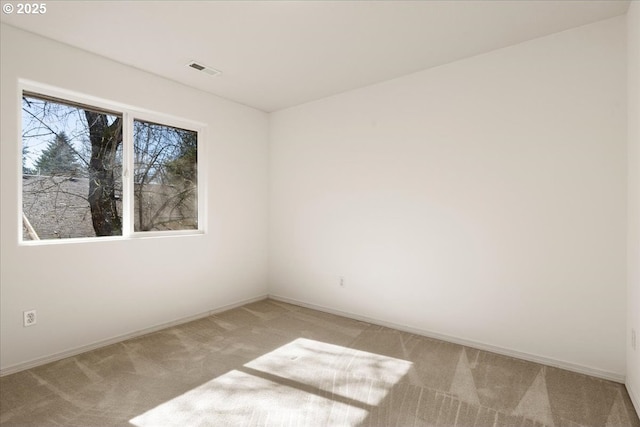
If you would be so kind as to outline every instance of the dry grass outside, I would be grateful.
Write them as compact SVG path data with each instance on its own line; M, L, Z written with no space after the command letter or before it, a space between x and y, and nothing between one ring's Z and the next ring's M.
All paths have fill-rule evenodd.
M172 185L150 184L145 184L142 191L137 183L134 187L135 200L134 213L134 226L136 231L193 230L198 229L197 218L197 201L195 188L191 187L187 189Z
M95 237L95 232L93 228L90 208L87 199L89 188L89 178L62 176L47 176L23 175L23 212L41 240L86 237ZM31 240L31 238L23 226L23 240ZM121 211L121 203L118 210Z
M23 212L41 240L89 237L95 237L95 232L93 228L90 207L87 199L89 191L89 179L84 177L57 176L23 175ZM186 230L197 229L197 202L194 191L184 192L171 185L146 185L143 195L143 203L137 204L134 219L135 229L140 231L159 230ZM117 192L117 210L122 216L121 192ZM33 240L23 225L23 241ZM139 210L142 207L142 218L146 229L141 230Z

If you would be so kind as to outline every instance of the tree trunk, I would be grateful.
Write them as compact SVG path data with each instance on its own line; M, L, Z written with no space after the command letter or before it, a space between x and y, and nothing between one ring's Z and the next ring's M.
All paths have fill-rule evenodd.
M118 214L115 194L116 184L116 157L118 148L122 141L122 122L120 118L116 119L110 126L107 121L107 115L85 110L85 115L88 123L92 153L88 168L89 176L89 193L88 197L92 218L93 228L97 236L103 236L122 235L122 225L121 218Z

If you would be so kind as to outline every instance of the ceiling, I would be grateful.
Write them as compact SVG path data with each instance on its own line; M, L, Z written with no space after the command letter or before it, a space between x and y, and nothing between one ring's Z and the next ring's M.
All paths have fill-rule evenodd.
M46 15L32 16L2 13L2 22L87 50L135 67L267 112L274 111L407 74L531 39L626 13L630 1L468 1L442 1L48 1ZM211 76L185 66L192 59L222 71L219 76Z

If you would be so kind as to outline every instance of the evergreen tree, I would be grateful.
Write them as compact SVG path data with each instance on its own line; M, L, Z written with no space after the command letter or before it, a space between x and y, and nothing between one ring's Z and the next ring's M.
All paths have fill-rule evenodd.
M27 156L29 155L29 151L27 147L23 145L22 152L22 173L25 174L33 174L33 170L27 167L26 164Z
M179 153L175 158L166 162L165 166L167 170L170 182L186 187L193 186L195 187L197 175L197 133L190 131L181 131L179 133Z
M75 152L70 143L65 133L61 132L49 143L47 147L40 155L35 164L35 168L38 173L42 175L74 175L78 173L80 169L80 165Z

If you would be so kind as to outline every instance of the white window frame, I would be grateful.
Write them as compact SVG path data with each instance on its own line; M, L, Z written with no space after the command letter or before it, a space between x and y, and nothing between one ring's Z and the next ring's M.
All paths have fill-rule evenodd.
M123 123L122 148L123 161L122 166L123 199L122 208L122 236L103 236L36 240L24 240L22 218L23 208L22 179L18 179L18 201L19 215L18 240L20 245L38 245L63 244L175 236L190 236L206 234L207 215L206 168L207 125L199 122L132 106L32 81L20 79L18 83L18 96L17 100L19 128L18 135L22 135L22 97L25 92L59 99L70 103L94 107L99 110L121 114ZM197 132L197 190L198 228L191 230L146 231L134 231L134 185L132 173L134 166L133 120L156 123L160 125L174 127ZM20 174L22 170L22 138L19 137L18 161Z

